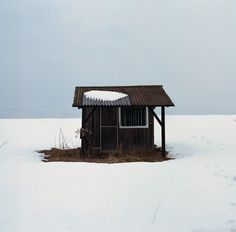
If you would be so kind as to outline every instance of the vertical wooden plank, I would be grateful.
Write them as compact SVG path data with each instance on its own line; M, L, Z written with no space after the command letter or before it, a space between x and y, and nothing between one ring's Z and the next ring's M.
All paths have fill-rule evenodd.
M99 124L100 130L100 149L102 146L102 127L101 129L102 123L102 107L98 108L100 109L99 114L100 112L100 126Z
M162 135L162 156L165 156L166 150L165 131L165 108L163 105L161 108L161 113L162 129L161 133Z
M97 108L95 111L93 117L92 115L93 124L92 131L93 135L92 133L93 141L93 147L96 148L101 148L100 141L100 128L101 130L100 125L100 108Z
M119 149L119 109L120 108L116 107L116 115L117 115L116 119L116 123L117 127L116 126L117 130L117 152Z
M154 148L154 117L150 109L148 109L149 113L149 145L148 145L151 150Z
M81 124L82 128L84 125L85 115L86 111L85 113L85 108L82 108L82 126Z
M118 130L117 123L117 108L115 107L102 107L101 110L101 130L102 134L101 139L101 146L102 150L117 151L118 147L117 146L117 135L118 137L117 128Z

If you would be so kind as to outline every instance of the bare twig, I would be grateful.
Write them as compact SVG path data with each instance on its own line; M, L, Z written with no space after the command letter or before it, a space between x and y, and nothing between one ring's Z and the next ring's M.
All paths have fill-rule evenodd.
M68 148L70 147L75 148L74 142L73 142L72 138L70 138ZM69 145L70 145L70 146L69 147Z
M6 146L7 142L3 142L0 146L1 149L5 144Z
M69 148L67 143L63 132L61 128L60 127L59 140L59 147L60 149L64 149Z
M161 200L160 200L156 208L155 212L153 216L152 223L154 223L156 219L157 214L161 204Z

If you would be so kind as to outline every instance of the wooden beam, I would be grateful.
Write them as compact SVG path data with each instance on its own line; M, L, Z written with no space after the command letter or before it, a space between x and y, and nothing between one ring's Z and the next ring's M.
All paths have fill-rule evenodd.
M165 133L165 108L163 105L161 108L161 116L162 128L161 132L162 142L162 156L165 157L166 153L166 148Z
M93 110L92 110L84 121L83 124L84 127L85 125L88 121L96 109L98 107L94 107Z
M153 115L160 125L162 128L162 122L156 114L154 110L152 109L154 108L149 107L149 108Z

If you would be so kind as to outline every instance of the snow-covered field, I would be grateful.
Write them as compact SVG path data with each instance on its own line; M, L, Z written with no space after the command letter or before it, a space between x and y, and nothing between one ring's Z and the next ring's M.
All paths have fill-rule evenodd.
M85 232L89 231L104 232L140 231L181 232L189 231L200 232L236 231L236 116L167 116L167 145L172 154L177 159L159 163L96 164L86 163L43 163L35 150L49 148L58 144L59 131L61 127L69 146L75 146L80 143L75 137L74 131L80 127L80 119L50 119L0 120L0 232L79 232ZM159 128L156 124L156 143L159 144Z

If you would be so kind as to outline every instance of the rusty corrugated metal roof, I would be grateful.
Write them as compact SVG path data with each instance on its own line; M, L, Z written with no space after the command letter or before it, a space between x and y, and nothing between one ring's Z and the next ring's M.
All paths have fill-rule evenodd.
M174 106L174 104L161 85L144 85L140 86L86 86L76 87L75 89L73 107L78 107L80 108L88 106L154 106L152 107L159 106ZM85 97L84 93L92 90L107 91L112 91L124 93L128 95L128 97L122 98L118 100L114 101L104 101L92 99L89 99Z

